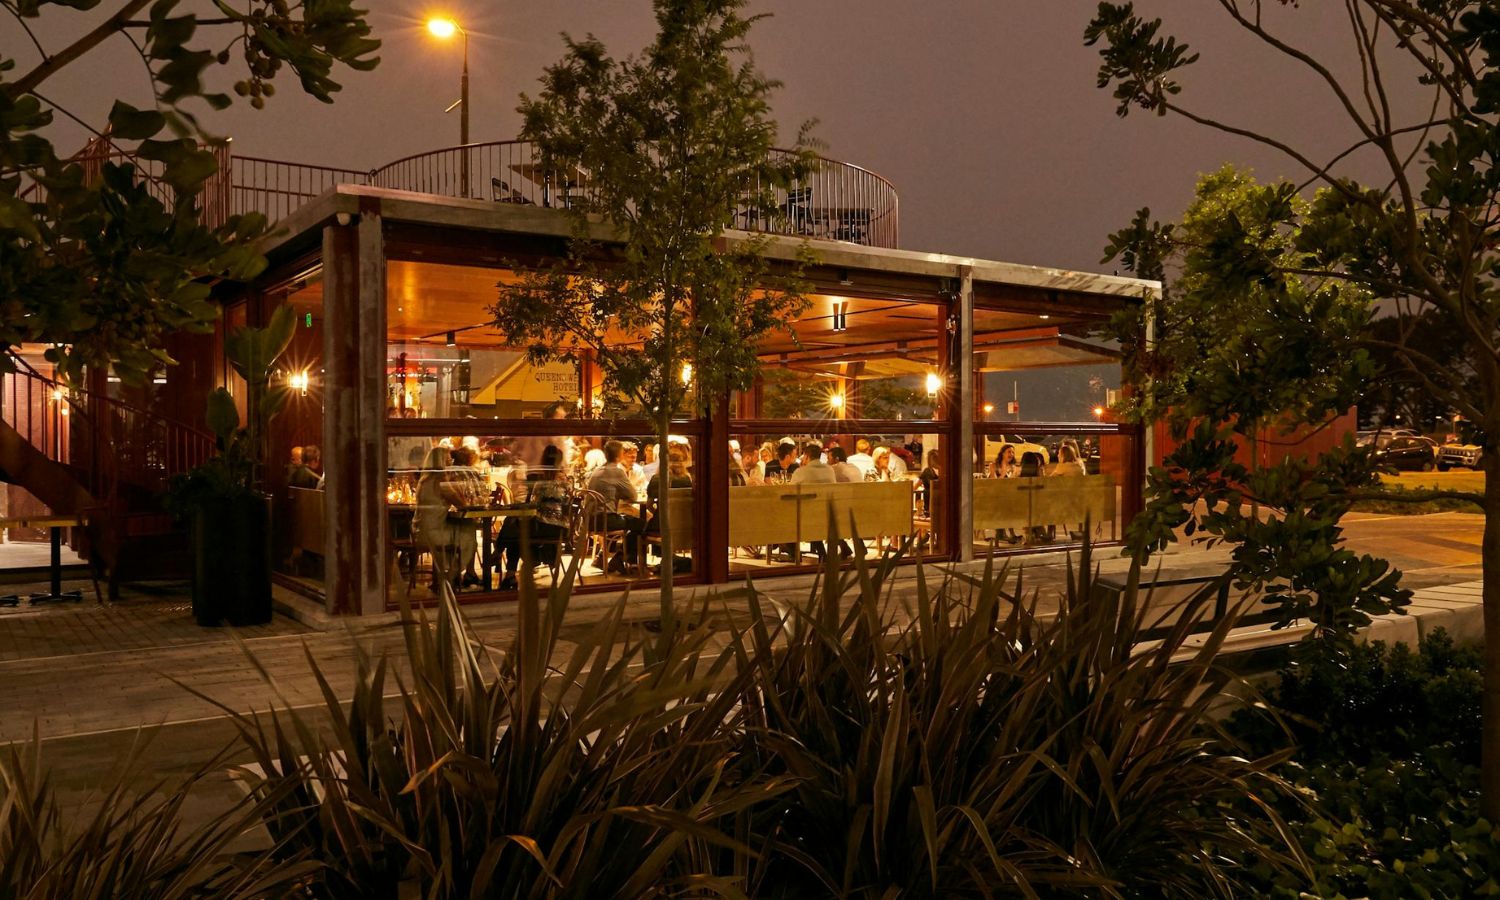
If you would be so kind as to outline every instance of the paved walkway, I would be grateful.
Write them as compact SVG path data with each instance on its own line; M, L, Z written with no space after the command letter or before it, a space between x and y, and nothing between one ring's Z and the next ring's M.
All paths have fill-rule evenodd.
M35 725L47 743L46 753L62 784L82 788L138 739L143 728L155 734L150 753L154 775L188 771L234 737L220 709L184 690L178 680L238 710L265 709L278 691L283 702L316 708L322 702L306 663L311 654L337 691L346 694L355 677L353 646L359 641L376 653L387 652L400 667L401 632L390 624L344 623L318 629L279 615L268 625L235 632L197 627L190 615L184 583L129 587L122 600L0 610L0 743L30 739ZM1422 517L1354 516L1348 522L1351 543L1358 548L1393 557L1414 587L1473 582L1480 574L1478 515L1449 513ZM476 636L494 648L509 644L517 618L513 604L471 608ZM1222 563L1224 552L1180 547L1161 559L1168 574L1201 574ZM1063 558L1034 557L1022 562L1028 589L1054 593L1066 574ZM571 604L569 631L587 629L612 603L603 597L579 597ZM788 578L763 584L779 600L790 603L806 597L807 585ZM631 600L627 617L645 621L654 615L655 600L645 591ZM1103 556L1095 560L1105 572L1123 572L1129 565L1119 557ZM273 675L277 692L268 688L246 655L247 651ZM92 597L90 583L68 583ZM1286 631L1256 640L1285 640Z

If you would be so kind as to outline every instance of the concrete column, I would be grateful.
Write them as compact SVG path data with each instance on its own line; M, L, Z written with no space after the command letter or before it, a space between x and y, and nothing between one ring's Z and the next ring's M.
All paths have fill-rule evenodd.
M957 558L961 561L973 560L972 524L973 519L974 425L976 411L973 326L974 322L974 300L972 267L960 265L958 272L960 283L955 313L958 326L956 337L953 379L959 392L954 405L958 413L954 435L955 448L950 457L954 472L949 496L956 509L955 514L950 516L951 538L957 545Z
M385 433L385 303L386 271L379 201L363 199L357 221L325 226L323 238L324 286L324 346L325 548L325 585L328 609L333 614L370 614L384 611L386 600L387 531L384 504L387 476Z

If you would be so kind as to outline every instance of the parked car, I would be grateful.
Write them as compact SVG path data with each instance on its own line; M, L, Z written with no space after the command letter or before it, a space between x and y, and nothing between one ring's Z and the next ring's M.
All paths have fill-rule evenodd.
M1376 441L1378 437L1382 440L1393 437L1412 437L1419 436L1415 430L1404 428L1382 428L1377 430L1364 430L1356 432L1356 438L1355 442L1357 446L1366 446Z
M1403 435L1387 438L1383 436L1377 440L1377 445L1371 456L1380 463L1402 470L1431 471L1436 467L1438 446L1432 439L1421 436Z
M1442 445L1438 453L1437 464L1438 471L1446 471L1455 467L1464 467L1479 470L1483 448L1483 435L1479 429L1464 421L1460 426L1458 439Z

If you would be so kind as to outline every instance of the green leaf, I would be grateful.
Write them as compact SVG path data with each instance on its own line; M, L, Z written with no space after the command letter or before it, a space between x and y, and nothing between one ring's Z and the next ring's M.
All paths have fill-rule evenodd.
M113 137L125 140L141 140L153 137L164 127L166 120L162 113L155 110L139 110L123 101L116 100L108 118Z

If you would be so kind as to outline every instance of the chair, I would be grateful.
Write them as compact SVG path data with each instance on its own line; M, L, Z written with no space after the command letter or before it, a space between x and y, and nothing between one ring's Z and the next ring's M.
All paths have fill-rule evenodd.
M859 243L866 243L868 239L868 229L872 218L870 209L857 209L844 212L833 235L834 239Z
M815 227L815 219L811 207L813 192L812 187L802 187L788 192L787 198L783 206L793 233L805 235L813 234Z
M492 187L492 198L493 202L531 205L531 201L520 193L512 188L509 184L498 177L493 177L491 181Z
M423 555L428 553L427 548L416 539L414 528L414 510L398 508L389 508L388 517L390 530L388 544L399 575L402 557L407 561L407 585L408 597L414 590L419 561Z
M624 549L627 537L626 529L609 527L609 515L616 510L599 491L584 489L579 492L579 514L581 521L580 533L583 537L584 551L589 559L595 556L594 547L598 547L597 555L607 565L609 551L617 543Z

